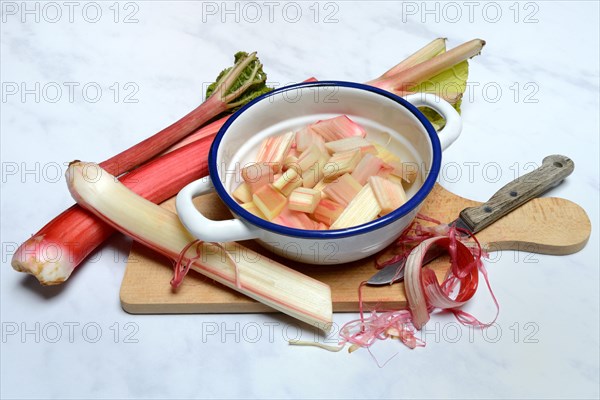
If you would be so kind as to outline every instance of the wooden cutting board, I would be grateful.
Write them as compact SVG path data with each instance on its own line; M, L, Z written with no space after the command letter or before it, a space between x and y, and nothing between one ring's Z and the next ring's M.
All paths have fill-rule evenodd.
M134 314L179 313L239 313L274 312L270 308L198 274L192 270L177 291L173 292L169 284L172 272L171 261L134 242L128 261L120 292L121 303L124 310ZM488 251L510 250L559 255L574 253L585 246L591 231L589 218L583 209L571 201L558 198L538 198L529 202L480 232L477 237ZM339 312L358 311L357 287L375 273L374 257L351 263L334 266L319 266L296 263L273 255L269 256L312 277L329 284L332 290L333 310ZM454 195L437 184L423 204L420 212L443 222L452 222L463 208L482 204ZM396 309L406 306L406 300L403 283L378 287L365 287L362 292L366 307L378 305L379 309ZM214 193L194 199L198 208L210 219L231 219L231 213ZM449 268L448 259L440 258L430 265L441 280ZM270 254L256 243L251 241L243 244L263 254ZM174 198L162 204L174 211Z

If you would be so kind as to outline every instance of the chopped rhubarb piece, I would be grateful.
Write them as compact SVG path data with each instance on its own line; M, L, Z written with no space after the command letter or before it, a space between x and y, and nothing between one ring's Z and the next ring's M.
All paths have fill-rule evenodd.
M284 159L283 170L284 171L288 170L291 166L298 165L298 159L296 156L290 155Z
M344 115L333 118L319 121L316 123L310 126L310 128L321 136L327 142L354 136L366 137L366 132L363 127L353 121L345 115Z
M366 154L357 165L353 172L351 174L361 185L365 185L367 181L370 176L377 175L384 165L384 162L379 158L370 154Z
M340 229L347 228L363 224L372 221L378 216L381 211L381 208L375 197L374 193L370 185L365 185L361 190L348 205L342 213L330 227L332 229Z
M300 156L300 152L295 148L291 148L288 152L284 159L283 164L282 170L285 171L294 165L297 169L298 167L298 157Z
M393 176L392 174L394 169L391 165L384 162L381 168L376 175L386 179ZM402 179L398 177L398 179L400 179L401 180Z
M309 127L305 127L297 132L295 138L297 146L297 150L301 152L307 149L314 144L318 146L318 147L323 150L325 142L322 136L321 136Z
M238 202L243 203L247 203L251 201L252 201L252 194L250 186L246 182L242 182L232 193L232 195Z
M261 187L258 191L253 194L253 201L266 218L271 221L278 216L285 206L287 202L287 198L271 185L266 185Z
M308 148L313 144L313 136L317 134L309 128L311 127L306 126L296 132L295 141L297 150L302 152Z
M272 185L286 197L290 195L293 190L301 186L302 186L302 179L295 168L288 168Z
M393 161L388 163L393 169L392 174L401 177L404 181L408 183L412 183L416 180L418 173L419 168L416 163Z
M314 230L318 229L319 224L308 217L306 213L291 210L287 207L284 207L278 217L273 220L274 223L292 228L310 230Z
M274 182L274 176L273 169L268 165L264 163L252 163L241 169L241 173L242 177L246 183L250 186L251 191L254 193L262 187L266 185Z
M329 183L322 191L330 198L343 206L345 206L350 203L355 196L361 191L362 187L350 174L344 174L338 178L335 182Z
M313 189L301 187L296 189L290 194L288 206L290 210L303 212L306 213L313 213L319 202L321 198L321 192Z
M325 166L329 158L330 157L322 157L306 170L302 173L302 177L303 181L302 186L306 188L314 188L315 185L324 178L324 174Z
M404 181L401 177L392 174L388 174L386 177L385 169L382 169L378 175L377 176L384 178L394 183L402 186Z
M322 153L319 149L317 145L313 144L307 149L303 151L300 155L298 159L298 165L301 171L305 171L309 168L322 157Z
M362 154L369 153L376 154L377 150L371 142L364 138L355 136L351 137L329 142L325 144L326 149L331 153L337 153L349 151L357 149L361 150Z
M383 178L376 176L371 176L368 181L371 187L379 205L381 208L381 215L385 215L395 210L405 203L407 199L406 195L402 186Z
M325 224L330 225L339 217L344 210L343 206L331 200L327 199L321 199L312 215L314 219L320 222Z
M314 190L318 190L322 192L322 197L323 199L326 195L323 191L323 190L329 183L327 182L323 179L322 179L318 182L317 182L313 188Z
M338 177L346 173L351 173L362 158L361 152L357 149L356 150L348 151L334 154L324 166L324 177L326 181L333 181Z
M329 225L325 224L326 223L319 222L317 228L315 229L320 230L329 230Z
M374 144L375 149L376 148L377 152L377 156L384 161L384 162L389 163L396 161L401 161L398 157L388 150L383 146L379 144Z
M258 153L256 161L259 163L265 163L271 166L275 172L279 171L283 164L284 159L290 148L295 135L293 131L287 133L266 138L262 143Z
M362 155L368 154L377 155L377 151L374 145L369 145L367 146L363 146L358 149L360 150Z
M254 202L251 201L246 203L241 204L241 207L245 209L252 214L260 218L265 219L266 219L264 215L259 209Z

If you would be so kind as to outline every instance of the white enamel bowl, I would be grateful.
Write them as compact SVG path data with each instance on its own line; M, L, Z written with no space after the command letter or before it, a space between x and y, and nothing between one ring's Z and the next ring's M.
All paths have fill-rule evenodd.
M368 85L335 81L323 81L298 84L276 90L256 99L235 113L219 131L212 145L209 156L209 176L189 184L178 194L176 204L178 215L189 232L200 240L211 242L224 242L255 239L268 249L287 258L313 264L336 264L359 260L380 251L394 241L414 218L421 204L433 187L440 170L442 150L448 147L460 134L462 123L459 115L450 104L433 95L417 94L402 98ZM419 167L420 176L407 192L410 198L402 207L374 221L346 229L324 231L295 229L275 224L257 217L242 208L230 195L240 182L240 168L254 160L259 144L264 138L298 129L319 120L341 115L345 114L366 128L370 140L377 142ZM192 198L215 190L236 218L224 221L215 221L205 218L193 205ZM416 106L431 107L446 119L446 125L439 135Z

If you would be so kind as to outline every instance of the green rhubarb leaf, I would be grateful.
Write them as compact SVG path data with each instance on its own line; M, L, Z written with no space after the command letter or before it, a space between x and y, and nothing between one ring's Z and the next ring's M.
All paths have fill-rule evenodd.
M468 74L468 61L466 60L417 85L410 89L409 91L435 94L449 101L458 112L461 112L460 106L462 97L466 89ZM436 112L430 108L421 107L420 109L438 131L442 129L445 124L445 120Z
M234 111L241 107L255 98L274 90L266 85L267 74L265 73L258 57L249 54L245 52L237 52L234 57L234 66L225 69L217 76L216 81L209 85L206 91L206 98L210 97L217 90L221 91L219 94L222 98L233 97L228 100L229 110ZM252 61L247 64L241 71L236 71L235 67L248 59L248 57L253 57ZM234 79L230 82L225 82L230 78ZM236 73L235 77L229 75ZM238 90L245 87L245 90ZM235 96L230 96L235 93Z

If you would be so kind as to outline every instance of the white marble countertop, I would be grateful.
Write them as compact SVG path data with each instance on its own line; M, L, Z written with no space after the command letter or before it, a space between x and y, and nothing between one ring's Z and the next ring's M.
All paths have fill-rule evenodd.
M599 398L599 7L597 2L423 2L267 2L247 3L141 1L52 3L3 1L2 5L1 46L2 267L1 272L1 398L407 398ZM506 252L487 268L501 308L496 330L474 331L458 326L451 316L435 315L425 330L426 348L411 351L395 341L380 342L371 349L380 362L396 355L380 370L367 351L331 353L317 349L287 346L286 337L312 338L314 333L279 315L129 315L120 308L118 293L130 241L117 235L62 286L41 288L34 278L14 272L9 264L13 248L72 202L63 180L64 162L76 159L100 161L168 125L192 109L202 97L202 90L239 50L257 50L267 69L270 82L280 85L309 78L361 81L372 79L422 45L439 36L448 37L450 47L477 36L488 40L483 54L472 62L469 88L463 104L464 128L462 136L445 154L440 184L457 194L482 201L548 154L568 154L576 163L575 173L548 195L567 198L583 206L592 221L592 236L585 250L562 257ZM485 320L494 315L490 299L482 289L466 309ZM333 319L340 324L356 317L352 314L336 314ZM477 163L469 177L467 162ZM486 166L501 172L497 180ZM461 176L450 174L458 164Z

